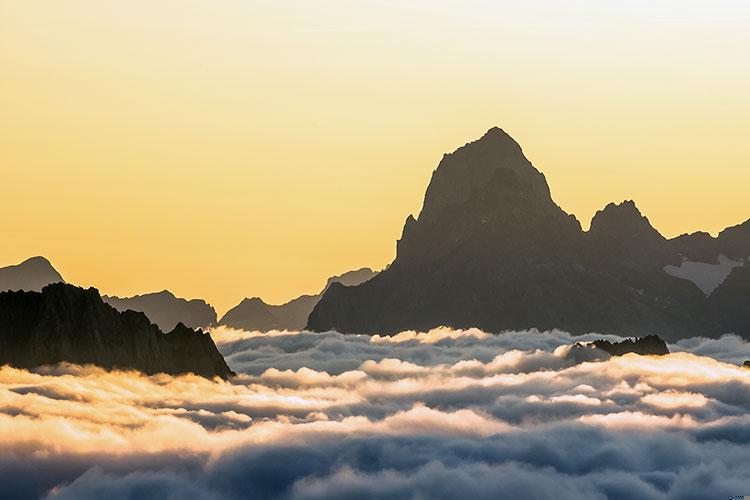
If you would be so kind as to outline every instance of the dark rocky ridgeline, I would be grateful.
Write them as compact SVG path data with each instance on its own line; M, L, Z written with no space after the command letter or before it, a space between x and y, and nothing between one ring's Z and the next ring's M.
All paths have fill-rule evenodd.
M162 373L177 374L190 372L206 377L229 377L232 373L214 344L209 334L192 330L179 323L172 332L164 334L142 313L131 311L119 312L103 302L97 290L92 288L86 289L60 283L45 286L41 292L0 292L0 363L25 368L54 364L65 361L78 364L92 364L108 369L116 368L135 369L147 374Z
M545 177L525 157L519 145L504 131L494 127L478 140L444 156L429 183L419 217L408 216L393 264L374 278L356 287L331 285L310 314L308 328L319 332L331 329L351 333L392 333L409 329L424 330L443 325L462 328L475 326L491 332L532 328L543 330L558 328L575 333L598 332L638 337L657 332L668 340L698 335L716 335L729 331L695 281L668 274L664 267L681 265L685 259L707 259L715 264L721 253L730 258L750 255L750 222L724 231L717 239L707 235L686 236L670 241L660 235L631 201L608 205L594 217L590 231L584 232L575 217L564 212L552 199ZM736 332L750 337L750 331Z
M378 274L369 268L362 268L337 276L330 277L321 293L314 295L303 295L291 301L281 305L271 305L266 303L258 297L246 298L239 304L230 310L221 319L218 324L249 331L291 330L303 330L307 324L309 315L324 293L334 282L346 286L353 286L363 283Z
M59 273L45 257L37 256L28 259L19 264L0 268L0 291L14 290L39 291L46 285L53 283L64 282L63 277Z
M606 352L613 356L620 356L629 353L633 353L641 355L665 355L670 353L666 344L658 335L647 335L649 336L633 339L627 339L623 341L613 343L604 339L594 341L590 345Z
M102 296L103 301L120 311L132 310L142 312L163 331L171 331L179 322L191 328L199 328L216 325L217 317L214 308L203 300L199 299L188 300L177 297L169 291L164 291L139 295L127 298L122 298L111 296Z
M725 229L715 238L705 232L697 232L689 234L684 234L669 240L668 247L672 254L688 260L709 263L715 262L719 254L734 260L747 260L750 256L750 219L742 223Z

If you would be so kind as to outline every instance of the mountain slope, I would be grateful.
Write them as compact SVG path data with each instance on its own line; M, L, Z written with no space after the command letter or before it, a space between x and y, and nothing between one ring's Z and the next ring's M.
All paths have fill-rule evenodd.
M17 367L28 368L65 361L78 364L94 364L108 369L115 368L134 369L150 374L161 372L175 374L190 372L207 377L217 376L226 378L232 374L209 335L199 330L194 331L179 323L171 332L164 334L142 313L131 311L119 312L103 302L97 290L92 288L87 290L70 285L59 283L45 286L41 292L0 292L0 364L10 364Z
M48 260L40 256L36 256L28 259L19 264L0 268L0 291L14 290L39 291L45 286L52 283L64 282L63 277L54 268Z
M373 279L356 287L331 286L310 314L308 328L318 331L335 330L358 333L392 333L409 329L423 330L442 325L457 327L478 327L491 331L532 328L546 329L559 328L576 333L593 331L639 337L658 332L667 340L721 330L702 291L691 281L669 275L663 267L683 260L630 201L609 205L595 216L590 231L583 232L578 221L555 204L544 176L527 160L518 144L503 131L493 127L481 138L443 157L430 182L419 217L408 216L393 264ZM733 248L743 245L742 231L739 236L724 237Z
M179 322L190 328L201 328L216 324L217 317L214 308L203 300L199 299L188 300L177 297L169 291L164 291L139 295L127 298L122 298L111 296L102 296L103 301L120 311L130 310L142 312L163 331L172 330Z

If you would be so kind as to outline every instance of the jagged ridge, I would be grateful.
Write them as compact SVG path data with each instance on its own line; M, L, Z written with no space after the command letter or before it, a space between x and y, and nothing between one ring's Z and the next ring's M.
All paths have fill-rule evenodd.
M207 377L227 377L233 374L214 344L209 334L178 324L171 332L164 334L142 313L131 311L119 312L103 302L97 290L93 288L85 289L62 283L46 285L41 292L0 292L0 363L26 368L59 363L65 361L78 364L93 364L109 369L115 368L134 369L150 374L162 372L172 374L193 373Z

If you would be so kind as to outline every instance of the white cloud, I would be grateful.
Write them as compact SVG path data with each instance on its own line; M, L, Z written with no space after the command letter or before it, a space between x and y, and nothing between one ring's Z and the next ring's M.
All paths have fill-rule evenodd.
M4 367L0 371L0 490L19 498L129 498L141 491L199 498L361 498L365 497L486 498L528 496L539 498L685 498L739 494L733 488L750 481L750 422L750 371L728 362L748 345L736 336L683 341L672 347L685 351L659 357L574 357L566 346L599 338L596 334L575 337L563 332L510 332L500 335L442 329L424 333L409 332L391 339L327 333L292 332L261 334L224 329L213 332L237 377L227 381L209 381L197 376L151 376L68 365L30 371Z

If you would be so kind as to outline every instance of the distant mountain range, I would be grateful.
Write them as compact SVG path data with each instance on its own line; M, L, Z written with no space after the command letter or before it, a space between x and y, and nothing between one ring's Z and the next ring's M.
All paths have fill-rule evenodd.
M120 311L132 310L142 312L163 331L172 330L179 322L190 328L201 328L215 325L217 318L214 308L201 299L188 300L176 297L172 292L164 291L139 295L127 298L122 298L106 295L102 296L103 301Z
M280 305L269 305L259 298L246 298L222 317L218 324L253 331L288 330L302 330L307 323L309 315L326 290L334 283L350 286L358 285L370 279L377 274L369 268L361 268L328 279L322 291L315 295L303 295L287 303ZM203 328L217 325L217 315L214 307L201 299L186 299L177 297L169 290L158 292L148 293L125 298L103 295L102 300L119 311L130 311L142 312L162 331L171 331L179 322L190 328ZM65 281L45 257L35 257L16 265L0 268L0 291L13 290L40 291L45 285Z
M160 292L149 293L126 298L104 295L101 299L119 311L131 310L145 313L147 317L163 331L171 331L179 322L190 328L201 328L216 325L217 316L214 308L203 300L197 299L188 300L177 297L169 291L165 290ZM0 268L0 292L9 290L40 291L46 285L64 281L61 275L46 258L37 255L19 264Z
M426 330L438 326L477 327L496 333L507 329L558 328L574 333L595 332L641 337L656 332L669 341L697 335L716 335L731 331L750 339L750 316L747 305L750 287L750 221L727 229L716 238L701 232L666 240L631 201L608 205L594 216L590 230L585 232L575 217L563 211L552 199L546 179L525 157L519 145L500 128L491 128L482 138L444 156L429 183L419 217L407 217L394 262L377 276L357 286L331 285L309 315L308 328L317 331L334 330L357 333L393 333L409 329Z
M149 374L162 372L171 374L192 373L207 377L229 377L232 373L214 344L209 334L193 330L181 324L168 333L162 333L143 313L131 311L119 312L103 302L97 290L92 288L87 290L64 283L46 285L41 292L29 291L9 291L0 293L0 365L7 364L22 368L28 368L59 363L65 361L78 364L92 364L109 369L113 368L134 369Z
M303 295L291 301L281 305L269 305L258 297L246 298L236 306L230 310L219 320L218 324L249 331L292 330L302 330L307 323L309 315L324 293L333 283L343 286L354 286L372 279L377 273L369 268L362 268L329 278L324 288L318 295Z
M45 286L52 283L64 282L63 277L53 267L48 260L41 256L37 256L28 259L19 264L0 268L0 291L15 290L39 291Z

